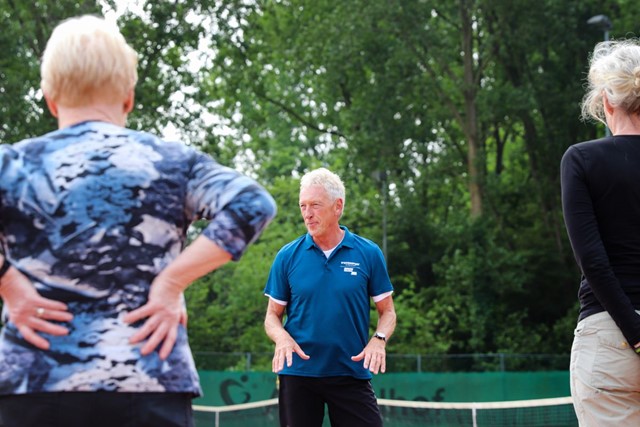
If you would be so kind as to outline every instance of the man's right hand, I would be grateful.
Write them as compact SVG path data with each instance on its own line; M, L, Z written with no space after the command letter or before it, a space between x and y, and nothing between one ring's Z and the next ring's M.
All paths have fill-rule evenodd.
M306 360L310 359L310 358L293 339L288 335L284 336L277 341L276 344L272 365L272 371L275 373L279 373L284 367L285 359L288 367L292 366L294 351L301 359Z

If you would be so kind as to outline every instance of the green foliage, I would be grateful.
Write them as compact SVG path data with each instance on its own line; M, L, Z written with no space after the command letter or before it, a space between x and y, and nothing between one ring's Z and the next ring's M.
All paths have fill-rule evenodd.
M11 143L27 137L43 134L57 127L54 118L48 114L40 89L39 62L51 31L60 21L73 15L96 13L101 10L95 1L60 0L55 2L43 0L36 0L29 2L18 2L3 0L0 4L0 25L3 29L0 33L0 110L3 119L0 128L0 142Z
M449 317L445 316L443 312L437 312L431 309L436 303L424 289L416 293L415 286L408 286L396 297L394 301L398 318L398 325L393 338L393 352L411 354L416 353L420 354L431 353L448 353L452 345ZM452 306L450 308L451 319L456 316Z
M352 230L381 244L386 236L389 271L394 284L398 326L388 350L397 353L568 353L577 312L575 292L579 276L562 224L558 173L560 157L568 145L600 135L603 128L579 121L579 107L588 54L603 34L585 23L590 16L606 12L614 23L612 38L637 34L638 9L631 1L559 0L505 0L407 1L393 0L179 1L160 0L144 4L144 16L127 13L118 20L127 39L140 52L140 81L136 91L137 105L129 125L158 133L171 123L177 127L186 143L200 147L225 164L235 166L257 178L271 191L279 206L278 216L242 259L198 281L187 292L191 341L195 350L270 353L273 349L262 328L267 301L262 292L272 259L281 246L305 232L297 205L299 175L312 168L324 165L341 175L348 189L343 223ZM0 1L3 32L0 36L0 103L5 120L0 128L0 140L10 142L55 128L38 93L38 61L50 30L61 18L101 9L95 2L39 0L28 4ZM481 193L482 215L471 220L470 183L476 182ZM471 136L476 137L477 155L470 161ZM268 357L258 363L267 368Z

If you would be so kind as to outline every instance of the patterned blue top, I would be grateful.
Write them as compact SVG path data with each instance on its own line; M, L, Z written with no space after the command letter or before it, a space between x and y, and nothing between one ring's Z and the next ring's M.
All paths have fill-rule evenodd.
M26 342L12 323L6 320L0 336L0 395L58 391L185 392L199 396L201 392L185 329L181 325L175 348L163 362L156 352L141 358L138 345L130 345L127 340L141 324L127 325L121 320L124 314L146 303L150 285L157 274L182 251L189 225L199 218L211 220L202 233L238 260L276 213L275 203L265 189L251 179L217 163L208 156L182 144L164 141L155 136L100 122L86 122L12 145L0 145L0 243L4 253L16 268L29 277L40 295L66 303L75 318L68 326L71 334L61 337L45 336L52 344L49 351L39 350Z

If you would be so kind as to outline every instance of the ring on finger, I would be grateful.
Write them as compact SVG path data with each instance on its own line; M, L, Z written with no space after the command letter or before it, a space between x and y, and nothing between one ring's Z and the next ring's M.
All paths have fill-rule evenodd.
M38 318L42 318L45 312L45 309L41 307L38 307L36 310L36 315Z

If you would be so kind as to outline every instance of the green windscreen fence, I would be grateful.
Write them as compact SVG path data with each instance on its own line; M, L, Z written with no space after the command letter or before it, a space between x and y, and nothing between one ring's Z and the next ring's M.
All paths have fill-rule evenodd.
M544 372L494 372L472 373L389 373L375 376L371 382L379 399L442 402L486 402L537 399L570 396L568 371L546 371ZM195 400L194 404L201 405L220 406L262 401L277 397L277 376L271 373L253 372L244 373L236 372L199 371L204 396Z
M372 382L378 398L385 427L439 426L446 427L577 427L577 421L569 398L569 374L565 371L540 372L431 373L392 373L375 376ZM194 400L196 427L278 427L277 377L270 373L249 373L200 371L204 396ZM323 427L329 427L329 420L326 416Z

